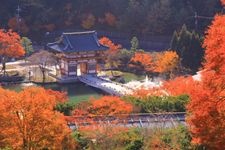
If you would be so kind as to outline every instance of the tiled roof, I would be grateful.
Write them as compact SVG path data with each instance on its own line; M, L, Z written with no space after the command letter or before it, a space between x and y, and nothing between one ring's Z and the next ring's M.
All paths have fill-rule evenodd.
M100 44L98 40L96 31L88 31L86 32L73 32L63 33L60 40L53 43L48 43L47 46L48 47L52 50L54 50L60 52L78 52L89 51L106 50L109 48L105 46Z

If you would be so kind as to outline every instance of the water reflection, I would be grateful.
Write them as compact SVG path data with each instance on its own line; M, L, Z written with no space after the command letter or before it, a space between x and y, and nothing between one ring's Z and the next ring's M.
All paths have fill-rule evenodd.
M81 101L85 101L91 98L91 97L96 98L98 98L102 96L107 94L100 90L99 89L93 88L82 83L61 84L55 83L41 85L41 84L39 85L27 83L26 84L22 83L24 84L18 84L3 86L3 88L17 91L21 91L20 90L29 86L41 86L47 89L49 89L66 92L68 95L70 101L76 103Z

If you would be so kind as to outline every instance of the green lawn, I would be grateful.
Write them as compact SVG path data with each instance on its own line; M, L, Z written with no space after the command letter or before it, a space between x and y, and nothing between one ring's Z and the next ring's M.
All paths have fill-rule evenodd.
M125 72L117 71L113 71L113 75L116 76L122 76L125 80L126 83L133 80L140 80L138 81L145 79L145 76L143 75L137 75L133 73ZM108 76L112 76L112 75L111 71L105 71L102 73Z
M92 93L84 95L73 95L69 96L69 103L71 103L75 104L79 103L83 101L87 101L93 98L93 99L97 99L102 97L103 96L98 94Z
M145 78L145 76L143 75L137 75L132 73L124 72L123 75L124 78L126 83L133 80L138 80L138 81L146 79Z

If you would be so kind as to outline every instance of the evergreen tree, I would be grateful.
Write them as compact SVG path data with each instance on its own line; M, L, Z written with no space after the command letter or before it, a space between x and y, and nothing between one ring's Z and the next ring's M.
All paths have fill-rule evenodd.
M178 35L177 31L174 31L170 45L172 46L169 46L173 49L177 49L178 39L179 41L178 36Z
M186 25L183 25L181 30L180 31L180 32L175 31L172 38L171 42L171 46L170 46L172 50L175 50L181 59L181 65L187 69L189 69L194 73L198 70L200 66L201 68L201 64L204 52L202 47L201 46L202 38L194 31L188 31Z
M133 37L131 40L131 50L132 52L136 52L139 46L139 42L137 38L138 37Z
M27 56L31 54L34 50L33 49L32 43L30 39L26 37L22 37L21 42L22 45L25 51L26 55Z
M203 60L204 51L201 45L202 45L202 43L203 39L194 31L192 31L190 45L189 51L186 51L187 55L187 59L188 58L191 60L186 59L184 63L184 65L188 66L190 68L194 71L197 71L201 65L201 64Z

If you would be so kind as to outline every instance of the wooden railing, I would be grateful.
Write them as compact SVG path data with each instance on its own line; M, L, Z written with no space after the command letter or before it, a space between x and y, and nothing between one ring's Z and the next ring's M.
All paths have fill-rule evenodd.
M132 127L136 126L141 127L156 127L158 126L163 127L161 126L168 127L175 126L179 124L185 124L185 117L186 113L184 112L170 112L166 113L151 113L131 114L122 114L106 116L105 115L87 116L73 116L67 117L68 123L68 125L72 128L76 128L88 126L104 126L108 125L113 126L119 126Z

